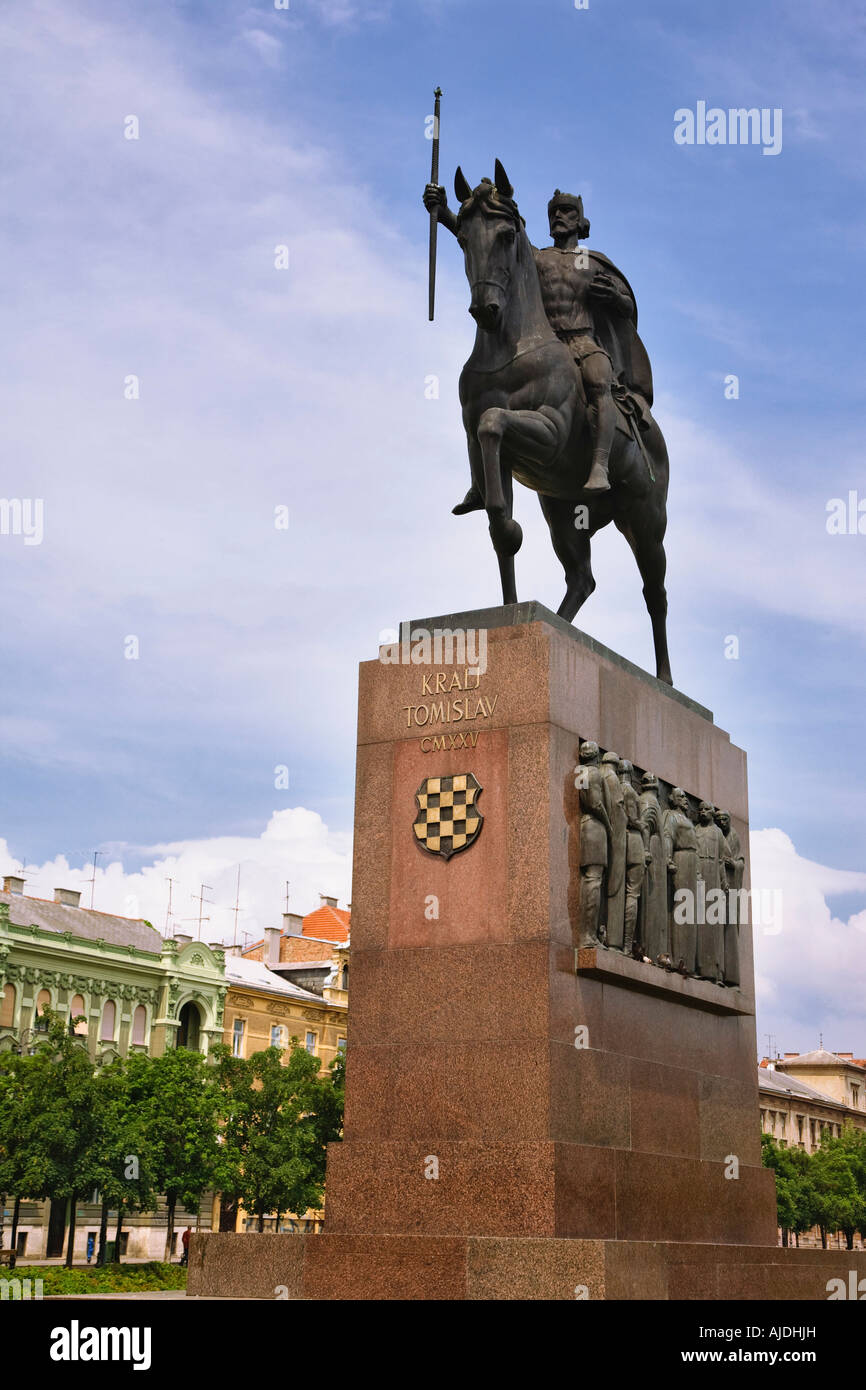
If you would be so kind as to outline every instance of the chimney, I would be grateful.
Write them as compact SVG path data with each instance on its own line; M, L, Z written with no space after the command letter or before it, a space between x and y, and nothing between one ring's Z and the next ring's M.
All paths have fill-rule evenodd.
M3 885L4 892L17 896L22 896L25 882L23 878L12 875L4 876Z
M62 888L54 888L54 902L56 903L75 908L79 907L80 897L80 891L70 890Z
M192 942L193 938L191 934L174 932L174 938L178 945L181 949Z
M303 933L303 919L301 915L287 912L282 913L283 921L283 931L285 935L292 936L301 936Z
M321 894L319 895L323 905L336 909L338 905L338 901L336 897L332 897Z
M280 960L280 947L281 929L274 927L264 929L264 939L263 962L267 967L272 967L278 964Z

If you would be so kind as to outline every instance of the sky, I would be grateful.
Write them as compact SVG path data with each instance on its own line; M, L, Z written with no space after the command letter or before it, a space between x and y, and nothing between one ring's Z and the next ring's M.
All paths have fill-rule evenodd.
M503 160L534 244L547 245L546 203L555 186L582 193L595 247L621 266L635 290L671 464L668 539L669 630L674 678L749 754L753 882L785 893L782 931L756 934L759 1043L790 1050L824 1044L862 1056L866 1045L866 750L863 737L866 533L863 449L864 87L866 23L854 2L588 0L331 0L110 3L30 3L1 11L3 156L0 162L0 394L4 426L4 497L42 502L41 524L0 533L2 647L0 870L24 869L30 894L83 885L98 906L178 928L207 884L206 934L231 939L240 864L239 930L256 935L285 908L311 911L322 892L349 901L357 664L398 621L498 603L498 575L481 516L450 517L468 482L456 380L474 338L461 259L450 236L440 234L436 322L426 319L427 221L419 198L429 173L432 88L442 85L441 174L449 189L458 162L473 185ZM601 533L592 550L598 588L577 619L582 629L649 670L652 645L637 572L621 536ZM677 144L675 113L698 105L781 110L781 146ZM535 498L519 489L518 594L557 608L564 588ZM854 528L828 532L829 506L853 493Z

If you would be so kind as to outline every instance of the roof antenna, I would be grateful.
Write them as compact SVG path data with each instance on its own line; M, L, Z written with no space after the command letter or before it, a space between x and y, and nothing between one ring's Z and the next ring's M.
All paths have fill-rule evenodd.
M91 898L90 907L93 911L94 904L95 884L96 880L97 858L105 852L97 850L93 851L93 876L90 881L91 885Z
M238 914L240 910L239 905L240 880L241 874L241 865L239 862L237 873L236 901L233 909L234 919L233 945L237 947Z
M172 909L172 892L173 884L178 881L169 876L164 880L169 884L168 893L168 901L166 917L166 935L169 935L171 925Z

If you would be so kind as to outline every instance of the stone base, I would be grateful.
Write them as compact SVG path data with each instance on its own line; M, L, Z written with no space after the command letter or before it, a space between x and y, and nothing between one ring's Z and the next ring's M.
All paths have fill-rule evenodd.
M841 1279L848 1290L852 1270L860 1280L866 1276L866 1251L806 1250L768 1246L537 1238L326 1234L305 1236L213 1233L192 1236L187 1293L196 1296L327 1301L358 1300L422 1301L445 1300L567 1300L828 1301L828 1280Z

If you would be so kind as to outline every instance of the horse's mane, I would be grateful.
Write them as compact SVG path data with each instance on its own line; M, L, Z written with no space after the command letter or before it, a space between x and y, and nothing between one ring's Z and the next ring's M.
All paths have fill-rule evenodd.
M512 221L517 228L525 229L525 222L514 199L500 192L492 181L485 178L472 191L470 197L463 202L457 214L457 231L462 219L478 209L487 217L496 217Z

